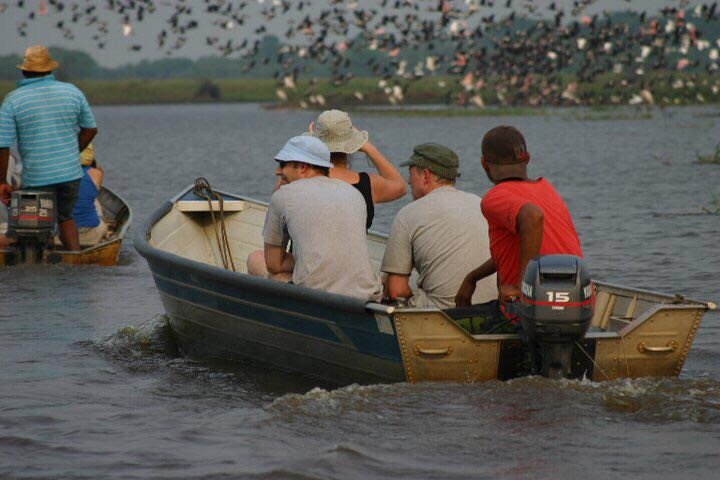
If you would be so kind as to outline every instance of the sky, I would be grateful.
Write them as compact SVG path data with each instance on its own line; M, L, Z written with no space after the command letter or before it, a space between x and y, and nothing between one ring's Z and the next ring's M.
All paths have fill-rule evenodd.
M44 16L36 15L34 20L28 20L28 14L32 11L37 11L43 0L24 0L24 8L17 8L18 0L0 0L0 55L16 54L21 55L26 46L38 44L81 50L88 53L102 66L113 67L146 59L167 58L167 52L157 48L156 36L163 29L167 29L166 21L173 9L171 5L178 1L162 0L156 1L158 7L154 14L147 15L143 22L131 21L132 33L124 37L122 16L105 9L105 0L64 0L68 6L62 14L52 12ZM231 38L237 42L247 37L251 43L257 36L253 31L263 24L268 32L280 36L288 27L287 21L294 16L287 14L268 23L260 14L261 10L274 0L249 0L247 9L248 19L245 25L226 32L211 23L218 17L205 13L206 3L202 0L186 0L185 4L193 7L193 16L200 26L188 34L188 41L182 48L171 53L173 57L199 58L203 56L218 55L217 51L206 45L205 40L206 36L217 36L224 40ZM604 10L645 10L651 15L664 6L696 5L701 2L683 0L594 0L584 13L600 13ZM96 32L96 26L85 27L82 20L76 24L70 22L70 7L73 2L83 7L93 4L97 5L100 18L108 23L109 35L105 48L99 49L92 37ZM522 6L529 3L537 6L540 13L547 12L547 7L553 0L514 0L513 4L518 11L528 13ZM493 13L502 17L510 11L504 7L506 0L496 0L497 7L481 7L480 14L484 16ZM331 2L327 0L311 0L311 6L303 14L317 12L327 7ZM68 40L55 25L60 20L64 20L66 25L72 27L74 38ZM381 0L355 0L359 8L377 8ZM554 0L559 7L563 6L568 15L574 0ZM17 24L27 21L26 38L17 34ZM415 0L423 7L435 5L438 0ZM131 51L131 45L142 45L141 51ZM465 0L455 0L456 5L464 4ZM227 0L214 0L215 3L228 3Z

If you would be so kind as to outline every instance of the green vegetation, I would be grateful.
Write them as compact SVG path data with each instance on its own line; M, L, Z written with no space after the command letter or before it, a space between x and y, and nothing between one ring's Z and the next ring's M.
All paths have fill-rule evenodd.
M598 78L593 84L579 84L575 95L577 100L560 99L559 91L575 79L570 76L562 78L550 95L556 102L541 97L550 86L548 80L539 76L529 90L521 91L521 86L510 83L500 77L489 77L475 99L469 98L456 77L423 77L411 82L394 84L370 77L352 79L340 85L335 84L328 78L316 80L300 79L292 89L271 78L176 79L80 80L73 82L84 91L91 104L151 104L207 102L278 102L280 106L321 109L329 105L350 109L370 105L392 105L388 90L394 87L402 92L402 99L393 99L399 105L459 105L467 108L449 107L445 110L429 110L405 111L404 115L421 116L449 116L486 115L476 104L479 98L485 106L502 108L506 114L522 115L542 113L546 106L562 106L585 105L593 108L587 119L592 120L618 119L618 113L603 108L618 105L627 105L636 94L622 77ZM709 103L720 103L720 78L707 74L655 73L650 77L657 86L653 93L656 105L679 105ZM15 82L0 81L0 97L15 88ZM623 118L639 118L634 114L623 114ZM488 115L496 114L488 107ZM380 109L379 113L389 113Z
M651 111L644 109L641 111L632 112L618 111L612 111L612 110L600 112L593 112L578 115L576 114L570 115L574 120L583 121L600 121L633 120L643 120L652 118Z
M720 165L720 142L716 145L714 154L706 155L696 154L696 163L701 164L711 164ZM717 202L717 198L715 201Z
M479 116L536 116L549 115L550 113L547 109L542 108L502 107L492 106L481 110L473 107L437 108L373 108L360 108L350 109L351 112L355 111L361 112L365 115L413 117L456 117Z

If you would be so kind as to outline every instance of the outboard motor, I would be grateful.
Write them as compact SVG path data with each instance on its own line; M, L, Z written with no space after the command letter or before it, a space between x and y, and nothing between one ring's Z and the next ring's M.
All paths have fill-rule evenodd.
M520 316L522 327L532 355L534 372L550 378L564 378L570 374L572 353L576 342L583 338L590 325L594 310L594 290L589 274L581 258L570 255L546 255L533 258L527 265L521 287L522 294L516 309Z
M43 252L52 240L55 230L55 218L56 214L55 197L54 192L47 192L22 190L12 192L9 214L8 235L17 239L15 247L18 253L20 262L35 263L41 260Z

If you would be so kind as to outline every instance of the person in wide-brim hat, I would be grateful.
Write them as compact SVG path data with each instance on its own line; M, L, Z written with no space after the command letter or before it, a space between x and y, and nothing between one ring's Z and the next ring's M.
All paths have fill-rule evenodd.
M337 178L353 185L364 197L367 209L366 226L370 229L374 216L374 204L392 201L404 195L406 191L405 180L392 163L386 159L370 141L368 132L354 127L349 115L345 112L338 110L329 110L321 113L304 135L317 137L327 146L331 153L331 162L334 167L328 175L332 178ZM364 153L379 173L357 172L352 170L349 165L350 155L357 152Z
M361 131L353 127L352 121L347 113L339 110L329 110L320 114L314 123L311 131L305 134L314 136L323 141L328 147L331 152L336 152L350 154L357 152L368 140L369 136L368 131Z
M17 66L18 69L27 72L35 72L40 73L53 71L59 67L59 63L52 59L46 46L36 45L27 48L24 53L23 63Z

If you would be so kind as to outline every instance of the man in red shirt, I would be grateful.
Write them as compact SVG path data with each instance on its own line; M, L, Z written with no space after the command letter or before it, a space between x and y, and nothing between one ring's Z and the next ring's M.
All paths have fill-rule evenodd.
M482 197L481 210L488 222L491 258L467 275L455 298L457 307L468 307L477 281L497 272L500 305L520 297L520 284L524 270L530 260L537 255L558 254L582 255L580 243L567 207L553 187L542 177L532 180L527 177L527 164L530 158L524 138L516 128L508 126L499 126L487 132L482 141L482 164L489 178L495 185Z

